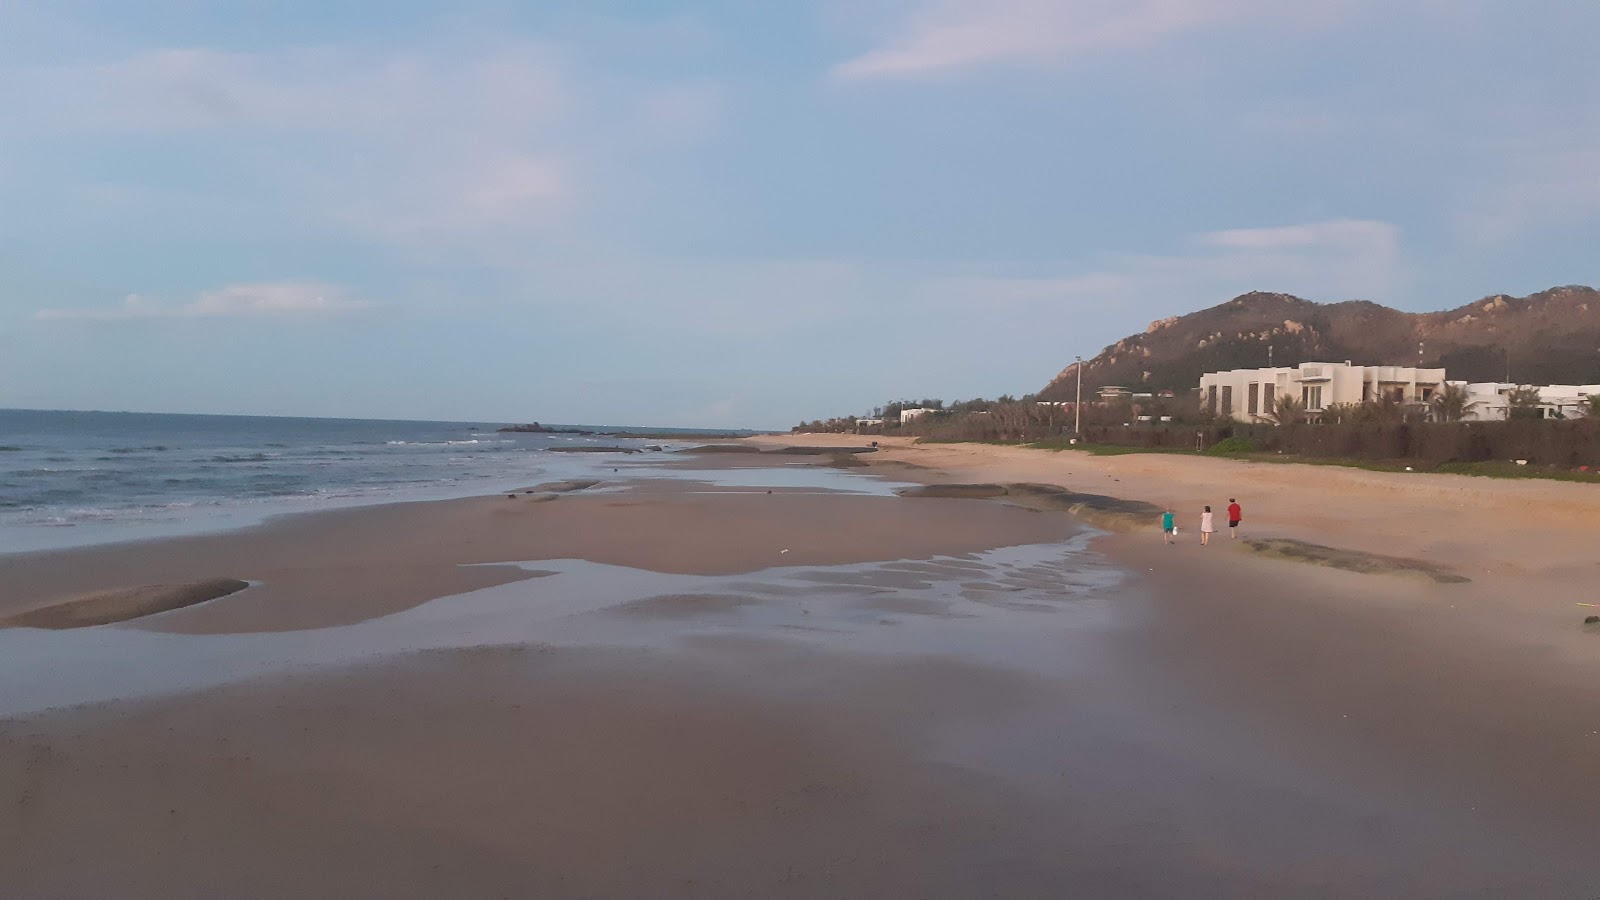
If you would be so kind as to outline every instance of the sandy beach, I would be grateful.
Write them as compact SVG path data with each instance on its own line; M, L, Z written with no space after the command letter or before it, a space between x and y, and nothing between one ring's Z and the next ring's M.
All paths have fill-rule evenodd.
M741 454L624 463L595 486L319 513L206 536L0 557L0 618L106 591L234 577L250 588L120 624L54 631L0 628L0 838L9 896L1080 897L1584 897L1600 893L1600 792L1591 770L1600 739L1600 633L1581 624L1593 597L1600 491L1585 485L1402 474L1166 456L1096 457L1004 447L887 442L863 467L835 469L828 458ZM1156 527L1107 535L1062 512L993 499L900 498L885 483L1040 483L1176 508L1181 542L1165 547ZM1221 509L1233 495L1245 506L1245 533L1427 561L1471 580L1454 584L1261 558L1222 535L1202 549L1195 539L1201 504ZM822 435L752 439L757 447L863 444L872 439Z

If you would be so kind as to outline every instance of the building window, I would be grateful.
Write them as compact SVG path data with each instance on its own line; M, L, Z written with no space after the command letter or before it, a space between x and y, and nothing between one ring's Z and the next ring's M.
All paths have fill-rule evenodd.
M1323 408L1322 401L1322 385L1305 385L1302 390L1302 398L1304 405L1307 410L1320 410Z
M1216 415L1217 410L1217 387L1213 385L1208 387L1207 392L1207 408L1210 414Z
M1221 415L1225 417L1233 416L1233 389L1231 385L1224 385L1221 390Z
M1260 383L1249 383L1247 391L1247 411L1250 416L1255 416L1260 412L1259 399L1259 395Z
M1274 383L1262 383L1261 406L1266 413L1270 414L1275 411L1274 404Z

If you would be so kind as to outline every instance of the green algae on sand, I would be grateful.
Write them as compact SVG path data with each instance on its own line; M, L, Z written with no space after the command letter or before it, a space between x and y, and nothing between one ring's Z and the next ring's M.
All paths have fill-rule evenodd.
M1437 583L1452 584L1470 582L1469 578L1427 561L1330 547L1288 538L1245 539L1241 543L1247 551L1270 558L1301 562L1365 574L1390 574L1425 578Z
M1003 498L1015 504L1031 508L1064 511L1106 531L1125 532L1157 527L1162 509L1152 503L1094 494L1075 492L1054 485L1030 483L997 484L980 483L976 484L937 484L905 489L898 492L900 496L920 498L991 499Z

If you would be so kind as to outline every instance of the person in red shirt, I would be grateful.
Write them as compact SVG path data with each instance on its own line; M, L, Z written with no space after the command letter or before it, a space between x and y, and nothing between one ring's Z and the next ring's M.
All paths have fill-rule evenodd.
M1230 532L1232 538L1237 540L1237 531L1242 519L1242 508L1235 499L1230 498L1229 505L1227 510Z

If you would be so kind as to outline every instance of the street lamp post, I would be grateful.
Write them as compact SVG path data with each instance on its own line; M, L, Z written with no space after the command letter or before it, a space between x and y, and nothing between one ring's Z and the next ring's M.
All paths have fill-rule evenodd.
M1076 397L1074 408L1075 415L1074 428L1074 437L1080 436L1081 416L1082 382L1082 371L1083 361L1081 356L1076 356L1076 362L1077 374Z

